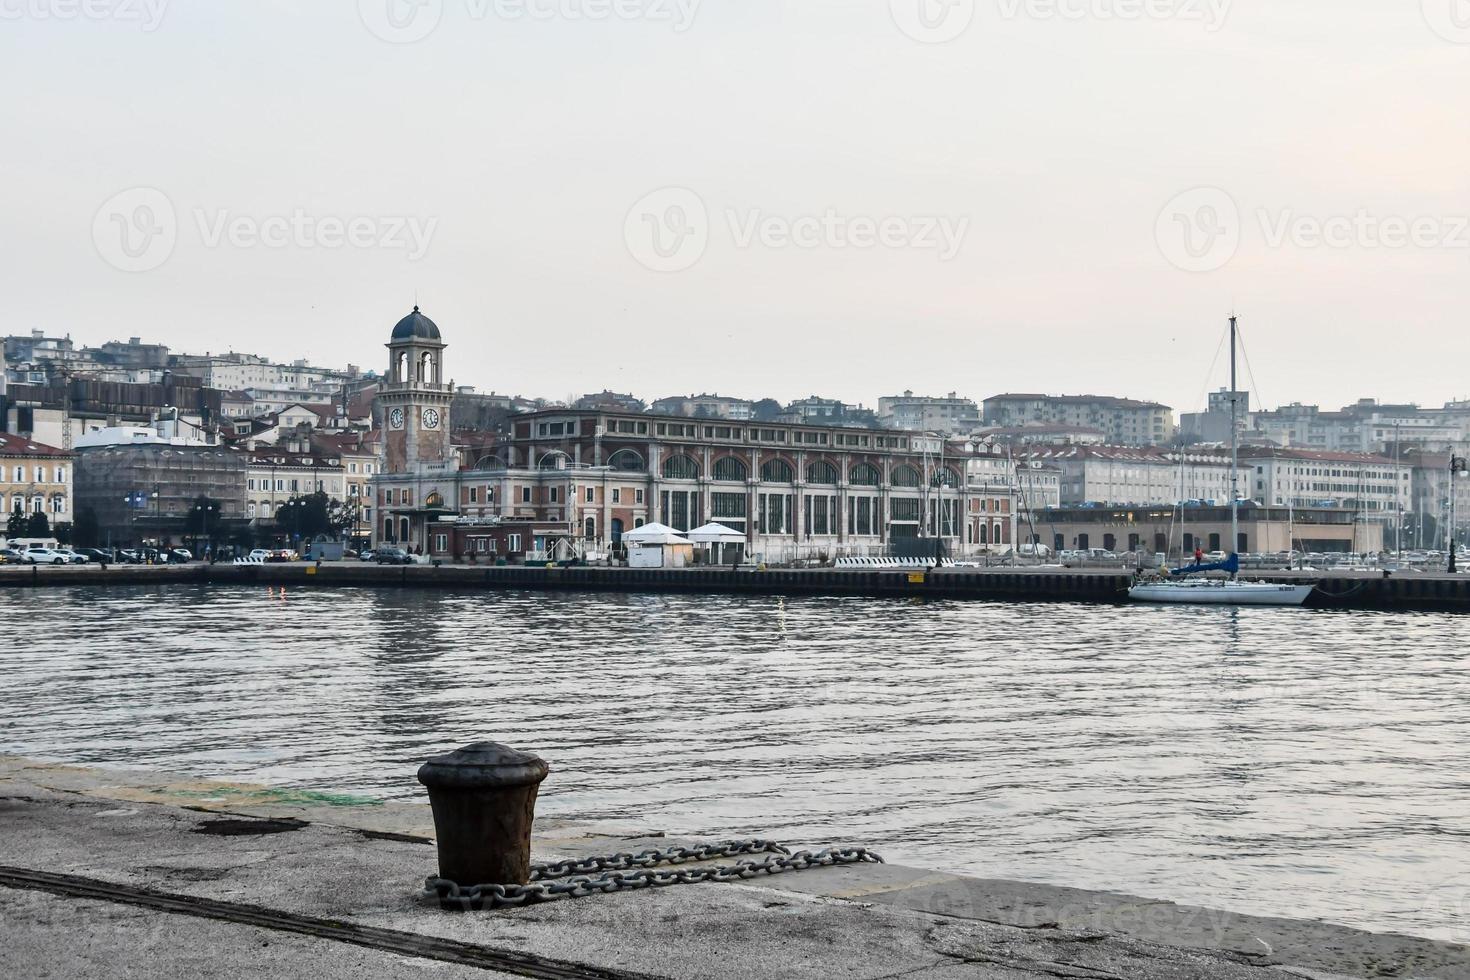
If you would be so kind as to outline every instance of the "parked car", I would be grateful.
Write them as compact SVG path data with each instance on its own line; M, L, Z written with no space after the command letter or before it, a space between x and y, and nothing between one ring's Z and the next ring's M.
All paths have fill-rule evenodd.
M65 565L70 563L70 559L60 552L48 548L32 547L26 550L24 560L30 564L42 564Z
M371 562L375 560L376 552L372 550L363 550L358 557L360 561L367 562Z
M116 563L118 559L110 552L104 549L88 548L77 549L78 553L86 557L92 562L105 563Z
M53 549L60 554L64 555L70 564L86 564L91 561L90 557L68 546L63 546Z
M299 555L293 549L276 549L271 552L270 561L279 563L286 562L294 562L299 560Z
M258 561L261 562L269 561L271 557L270 550L257 548L250 551L247 557L249 561L254 562Z
M404 550L399 548L383 548L375 552L373 560L376 564L401 565L414 564L414 558Z

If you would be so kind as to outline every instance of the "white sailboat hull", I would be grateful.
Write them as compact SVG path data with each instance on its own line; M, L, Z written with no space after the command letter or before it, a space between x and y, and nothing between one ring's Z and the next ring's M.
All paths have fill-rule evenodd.
M1255 582L1186 581L1174 582L1143 583L1129 588L1129 597L1134 601L1162 603L1275 606L1301 606L1314 589L1311 585L1298 586Z

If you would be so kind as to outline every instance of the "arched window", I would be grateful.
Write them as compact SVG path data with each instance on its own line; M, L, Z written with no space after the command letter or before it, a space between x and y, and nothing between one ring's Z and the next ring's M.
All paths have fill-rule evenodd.
M932 479L933 485L954 488L959 485L959 478L957 472L953 469L949 467L941 467L934 475Z
M586 517L584 524L584 537L589 540L595 539L596 535L596 521L594 517Z
M918 470L912 466L905 464L897 467L893 470L890 481L893 486L900 487L916 487L920 485L920 476Z
M716 481L737 482L743 482L747 479L748 469L745 463L737 457L725 456L715 461L713 465L713 476Z
M663 476L668 479L689 480L698 479L699 469L697 462L692 458L686 455L675 455L666 460L663 465Z
M629 449L624 449L616 452L610 457L608 466L613 470L627 472L641 472L646 470L646 463L643 457L636 451Z
M553 451L546 454L542 457L538 464L538 468L544 470L565 470L570 460L566 453L558 451Z
M504 460L497 456L492 455L481 458L477 463L475 468L480 471L502 471L508 468Z
M407 382L410 379L407 377L408 369L408 355L406 352L400 354L397 359L397 365L394 372L395 376L393 380L397 383Z
M425 501L426 508L442 508L444 505L444 500L441 494L436 491L429 494Z
M979 529L980 535L979 544L989 544L988 536L989 534L989 528L987 523L981 523Z
M809 465L807 472L807 479L809 483L823 485L834 485L838 482L836 467L831 463L824 460L819 460Z
M764 482L787 483L794 482L794 472L790 464L782 459L773 459L764 463L761 468L761 478Z
M851 467L849 475L849 483L858 486L878 486L881 481L881 477L877 468L867 463L860 463Z
M391 543L395 541L394 529L395 523L392 517L385 519L384 528L384 540Z
M424 353L420 359L419 381L426 383L432 383L433 379L432 369L433 357L432 353Z

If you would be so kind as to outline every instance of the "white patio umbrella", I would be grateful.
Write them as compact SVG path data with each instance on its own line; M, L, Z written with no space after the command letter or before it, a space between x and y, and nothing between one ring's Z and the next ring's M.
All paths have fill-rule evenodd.
M689 532L685 535L691 542L703 544L726 543L743 543L746 539L745 534L718 523L710 523Z
M645 525L623 534L621 540L626 543L642 545L684 544L691 543L689 539L671 527L657 523Z

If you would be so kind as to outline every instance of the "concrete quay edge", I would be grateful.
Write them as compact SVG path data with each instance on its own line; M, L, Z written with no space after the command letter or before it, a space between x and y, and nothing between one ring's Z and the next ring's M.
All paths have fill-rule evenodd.
M333 587L702 593L956 599L1107 604L1124 602L1131 575L1127 571L1100 569L990 569L948 568L927 572L845 569L740 569L701 567L682 569L634 569L593 566L558 568L451 564L396 566L343 562L245 565L199 563L171 566L0 566L0 588L90 585L283 585ZM1249 580L1316 583L1319 587L1308 600L1309 607L1352 609L1470 611L1470 576L1417 573L1277 571L1242 575Z
M789 874L740 885L687 886L466 916L444 915L413 898L416 883L435 869L428 806L130 771L100 770L0 756L0 865L82 874L102 880L198 895L222 887L233 900L467 941L527 950L569 961L657 976L1019 977L1058 976L1111 980L1153 977L1401 977L1446 978L1470 976L1470 949L1450 943L1349 929L1320 922L1254 917L1125 895L954 875L893 865L860 865ZM673 841L625 825L542 820L534 841L538 860L667 846ZM300 833L234 838L191 834L198 823L225 814L304 823ZM62 913L42 900L0 887L2 917L59 923ZM161 914L144 917L150 930L191 931ZM323 958L319 947L296 942L303 963ZM777 940L792 955L772 957L766 940ZM199 932L230 931L221 925L199 925ZM737 940L720 939L721 921ZM359 904L342 896L373 896Z

